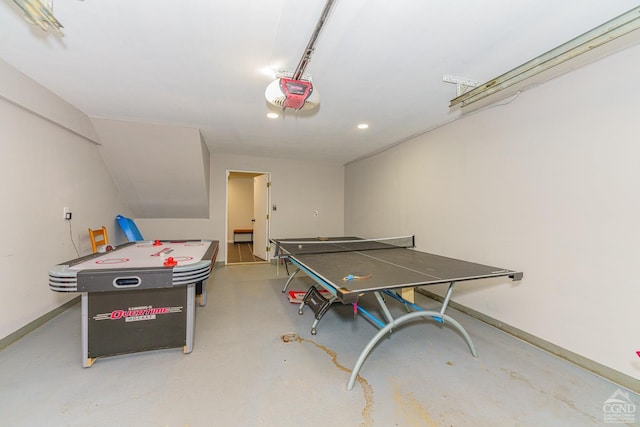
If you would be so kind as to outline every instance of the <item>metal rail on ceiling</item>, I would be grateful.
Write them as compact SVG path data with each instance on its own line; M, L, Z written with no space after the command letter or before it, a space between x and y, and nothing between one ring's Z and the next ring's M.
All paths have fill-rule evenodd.
M458 105L462 108L510 88L582 55L633 32L640 28L640 6L625 13L561 45L509 71L458 96L450 101L450 108Z

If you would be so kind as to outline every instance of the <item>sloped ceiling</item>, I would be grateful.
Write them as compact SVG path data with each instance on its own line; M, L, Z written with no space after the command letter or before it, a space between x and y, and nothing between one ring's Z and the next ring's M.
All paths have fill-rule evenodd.
M132 211L135 218L209 218L209 153L201 138L198 129L145 123L117 121L105 119L93 119L92 121L102 143L100 149L103 157L119 189L121 195Z

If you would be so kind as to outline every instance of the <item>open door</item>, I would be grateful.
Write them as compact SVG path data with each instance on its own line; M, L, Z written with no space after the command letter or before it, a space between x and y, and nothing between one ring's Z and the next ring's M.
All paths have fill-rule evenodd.
M226 230L226 253L225 260L226 264L267 263L270 254L268 241L269 237L269 222L270 190L269 186L270 178L270 173L266 172L227 170L227 193L225 226ZM256 183L253 178L257 178Z
M263 174L254 177L254 204L253 247L253 252L255 256L269 262L269 197L270 183L268 174Z

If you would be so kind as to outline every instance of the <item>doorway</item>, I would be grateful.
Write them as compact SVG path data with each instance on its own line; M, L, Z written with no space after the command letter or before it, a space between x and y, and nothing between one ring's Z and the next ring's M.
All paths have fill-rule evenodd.
M226 264L239 264L264 263L269 261L269 213L268 208L270 200L270 176L269 172L237 171L227 170L227 177L226 242Z

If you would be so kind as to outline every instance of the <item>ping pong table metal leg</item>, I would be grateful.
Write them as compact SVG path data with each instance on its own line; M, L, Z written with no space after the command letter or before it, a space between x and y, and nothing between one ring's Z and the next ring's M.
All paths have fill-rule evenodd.
M320 318L316 317L313 323L310 331L312 335L316 335L317 333L317 326L320 321L322 317L321 315ZM338 297L332 296L329 301L328 303L329 307L337 298ZM300 310L298 314L302 314Z
M298 310L298 314L301 315L303 314L303 310L305 306L306 305L307 305L306 301L302 301L299 306ZM338 297L332 296L329 301L329 304L332 304L337 298Z
M443 323L449 323L462 334L469 347L473 357L477 357L477 353L471 338L465 329L455 320L448 315L433 311L419 311L406 314L389 323L374 336L365 347L359 356L355 364L347 384L347 390L352 390L354 384L357 378L358 374L368 355L375 346L389 331L415 318L425 317L442 318Z
M450 283L440 310L440 314L444 314L448 306L456 282L455 281Z
M337 297L333 294L328 300L320 294L315 286L311 286L305 295L298 309L298 314L302 316L305 305L308 305L315 315L315 319L311 328L311 335L317 335L317 325L326 312L337 299Z
M393 322L394 319L389 310L383 298L382 297L379 292L374 292L376 298L380 306L387 321L388 322Z
M291 273L282 290L282 293L285 293L290 283L300 270L301 269L299 269Z
M424 308L417 305L406 300L396 293L390 292L392 291L385 290L384 293L402 303L405 308L407 312L416 311L424 311ZM435 320L440 323L444 323L442 317L439 315L431 318ZM444 310L441 309L440 314L444 314Z

